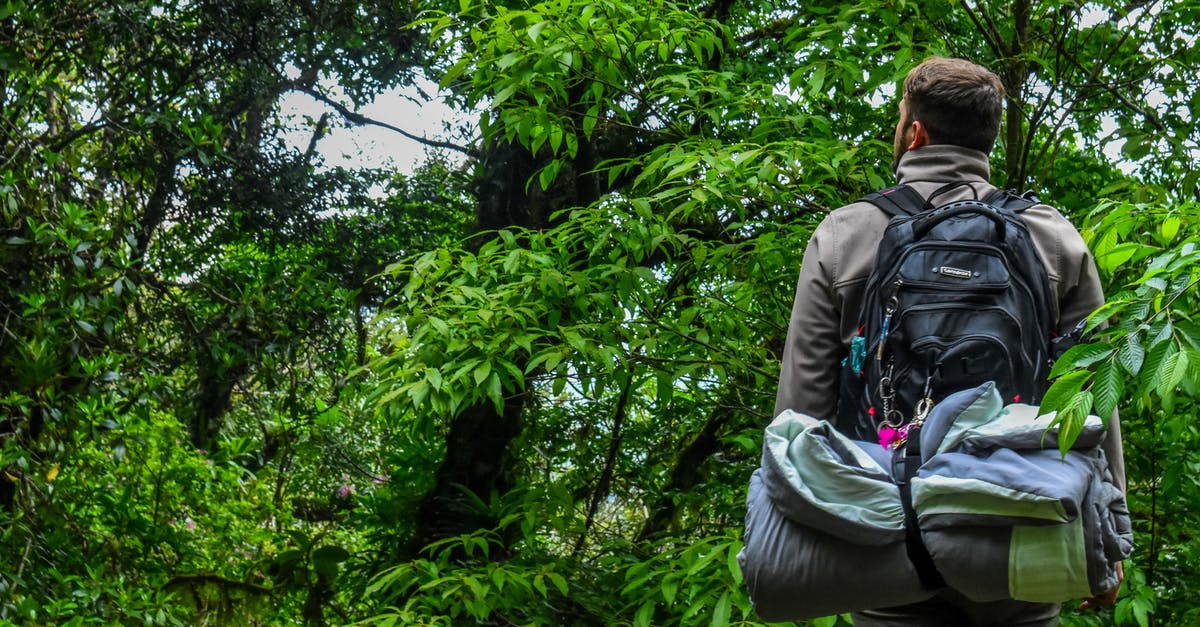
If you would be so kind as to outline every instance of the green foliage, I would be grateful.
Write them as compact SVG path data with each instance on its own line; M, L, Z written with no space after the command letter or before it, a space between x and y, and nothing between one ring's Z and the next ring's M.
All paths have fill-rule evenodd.
M361 624L384 625L454 625L464 621L479 622L496 621L510 624L561 625L554 606L563 604L570 591L565 573L571 573L563 564L556 564L547 555L537 559L489 560L490 552L503 550L491 533L481 532L472 536L451 538L427 547L431 558L419 558L382 571L365 591L385 604L395 603L397 599L403 599L403 607L393 606ZM465 556L468 561L464 564L453 556Z
M588 1L411 3L237 1L235 2L0 2L0 276L0 620L20 624L448 624L699 625L758 624L735 563L746 485L769 413L800 250L825 210L888 183L896 83L915 61L931 53L966 55L995 66L1013 100L995 171L1011 185L1035 184L1083 223L1111 301L1092 318L1095 336L1062 358L1047 405L1068 440L1086 414L1122 410L1139 551L1127 566L1127 590L1111 614L1066 615L1068 624L1194 624L1189 593L1196 588L1197 414L1200 332L1197 322L1196 96L1195 3L812 2L799 4ZM480 117L463 166L437 155L411 174L323 167L315 149L331 126L376 124L357 110L385 89L413 85L423 75L440 82L445 100ZM331 108L307 122L313 147L298 151L283 144L282 99L298 91Z
M718 537L700 538L689 546L676 549L666 547L652 558L629 566L626 575L627 582L622 592L630 597L634 608L633 625L642 627L659 624L712 625L745 624L756 620L743 584L736 558L742 544L735 537Z
M1151 625L1150 616L1163 624L1180 624L1196 619L1193 609L1172 602L1194 583L1193 577L1170 566L1192 556L1187 530L1198 522L1188 511L1199 487L1184 470L1197 467L1196 395L1200 380L1200 330L1194 318L1198 307L1196 285L1200 272L1197 236L1182 229L1181 224L1194 223L1200 212L1193 202L1178 202L1162 207L1124 202L1103 202L1094 210L1084 232L1110 285L1108 302L1089 318L1090 341L1068 350L1056 364L1051 374L1058 377L1043 402L1042 410L1060 410L1054 422L1067 424L1066 431L1090 412L1106 417L1116 409L1120 412L1128 466L1128 494L1137 525L1139 543L1125 596L1117 607L1115 616L1120 624Z
M1194 220L1200 213L1194 204L1179 204L1163 216L1131 203L1102 203L1095 212L1095 225L1087 230L1100 270L1126 282L1123 290L1113 290L1106 304L1091 316L1085 331L1096 331L1095 341L1073 347L1060 358L1050 375L1057 378L1043 402L1043 410L1078 407L1078 411L1109 415L1125 398L1126 385L1135 392L1143 407L1154 403L1171 413L1180 393L1192 398L1200 382L1200 370L1195 361L1200 358L1200 329L1194 320L1196 284L1200 275L1200 253L1196 236L1178 237L1180 220Z

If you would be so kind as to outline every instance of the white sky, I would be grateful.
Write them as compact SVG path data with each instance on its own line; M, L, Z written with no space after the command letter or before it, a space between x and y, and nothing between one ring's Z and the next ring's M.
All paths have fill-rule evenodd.
M281 101L281 113L288 122L288 131L283 134L287 145L302 151L306 149L312 135L312 127L325 111L331 112L329 132L318 142L317 149L327 166L362 167L390 166L407 175L426 158L427 146L393 131L374 125L348 127L338 114L310 96L299 92L290 92ZM364 116L402 129L414 135L462 144L468 140L444 128L449 124L457 127L466 124L474 125L474 116L465 116L444 104L437 96L437 84L419 78L418 87L426 93L435 95L433 101L423 102L417 89L407 88L386 91L370 104L357 111ZM453 161L461 161L461 153L451 151L444 153ZM342 103L350 103L336 91L330 96ZM312 119L310 124L305 121L306 116Z

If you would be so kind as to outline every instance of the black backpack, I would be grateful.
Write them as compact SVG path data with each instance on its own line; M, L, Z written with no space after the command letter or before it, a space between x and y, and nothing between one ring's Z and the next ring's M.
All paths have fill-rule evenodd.
M899 446L912 418L951 393L993 380L1006 402L1038 403L1045 392L1050 364L1051 339L1058 314L1045 269L1019 212L1038 202L1032 194L1018 195L998 189L982 200L966 200L933 207L930 201L965 182L939 188L928 201L903 184L862 198L892 216L879 246L876 263L866 283L858 335L843 366L838 405L838 429L854 438Z

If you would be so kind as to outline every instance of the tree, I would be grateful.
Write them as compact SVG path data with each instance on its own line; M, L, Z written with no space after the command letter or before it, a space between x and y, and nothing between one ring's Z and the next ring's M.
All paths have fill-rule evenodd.
M635 4L619 1L389 3L240 1L234 2L11 2L0 8L0 210L3 214L0 457L0 619L21 622L209 622L465 624L716 624L756 621L735 567L745 487L769 414L800 249L825 211L887 183L897 81L926 54L965 54L998 70L1011 97L993 178L1010 187L1034 186L1082 225L1111 285L1113 323L1060 364L1054 397L1068 426L1090 404L1101 411L1122 399L1139 544L1116 621L1189 623L1192 574L1194 390L1200 365L1194 323L1195 105L1195 3L929 2ZM412 175L323 167L317 149L330 126L381 126L466 158L461 166L435 157ZM479 136L461 147L360 112L382 90L412 85L419 74L438 79L449 103L480 114ZM298 90L329 107L306 124L313 140L299 150L282 144L279 100Z
M371 172L321 172L312 152L288 150L280 141L277 101L291 89L321 94L330 77L356 99L410 81L406 9L344 2L311 5L253 1L232 3L9 3L0 10L4 163L3 335L0 505L6 558L0 619L59 622L77 614L111 622L178 620L192 612L233 621L273 594L324 600L332 549L288 536L284 527L345 506L336 496L337 474L312 482L308 473L358 464L377 452L366 448L344 460L343 433L328 424L357 363L366 361L365 327L381 288L368 280L393 257L460 234L456 189L434 165L409 181ZM371 230L413 219L422 210L442 217L423 227L381 237ZM289 556L275 545L303 544L305 577L291 578ZM388 178L396 198L370 200L368 187ZM347 267L334 253L351 238L361 259ZM442 197L417 194L436 175ZM354 225L355 214L379 216L368 229ZM313 602L305 612L316 623L327 609ZM330 122L316 121L314 142Z

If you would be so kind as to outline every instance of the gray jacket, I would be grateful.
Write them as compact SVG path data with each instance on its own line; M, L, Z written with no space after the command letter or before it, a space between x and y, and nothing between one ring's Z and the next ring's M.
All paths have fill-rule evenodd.
M788 410L835 422L839 367L856 332L865 283L875 261L875 254L889 217L874 205L858 202L832 211L815 229L804 252L782 362L774 415ZM1093 257L1076 229L1055 208L1039 203L1021 213L1044 264L1059 308L1058 331L1064 335L1105 301ZM996 188L989 183L990 170L986 153L951 145L930 145L904 153L897 169L898 182L908 185L925 197L952 181L969 184L949 191L935 199L939 204L976 197L981 199ZM1124 489L1124 467L1119 421L1114 413L1104 446L1117 485Z

